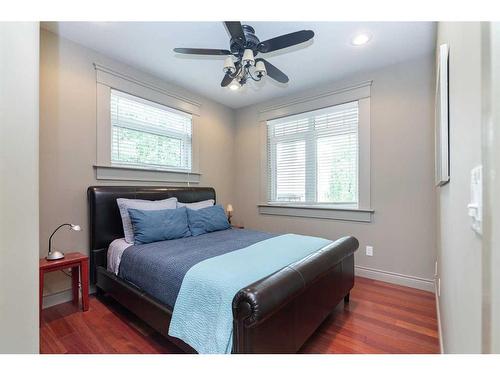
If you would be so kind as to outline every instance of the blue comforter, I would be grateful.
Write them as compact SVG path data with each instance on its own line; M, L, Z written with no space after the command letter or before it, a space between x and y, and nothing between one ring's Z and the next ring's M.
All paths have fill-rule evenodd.
M258 242L274 237L274 234L267 233L250 230L234 229L223 230L198 236L132 246L125 250L121 259L119 271L119 276L128 281L173 309L184 277L190 268L201 261L247 247Z
M262 241L242 249L207 259L193 266L187 273L183 281L174 309L169 329L169 335L183 340L200 353L231 353L233 328L232 301L235 295L240 289L277 271L299 260L332 242L322 238L290 234L286 234Z

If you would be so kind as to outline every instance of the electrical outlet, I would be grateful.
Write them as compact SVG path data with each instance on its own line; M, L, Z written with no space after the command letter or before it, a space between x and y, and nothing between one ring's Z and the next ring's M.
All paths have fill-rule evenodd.
M436 259L435 264L435 275L433 276L437 277L438 275L438 262Z
M373 247L371 246L366 246L366 255L369 256L373 256Z

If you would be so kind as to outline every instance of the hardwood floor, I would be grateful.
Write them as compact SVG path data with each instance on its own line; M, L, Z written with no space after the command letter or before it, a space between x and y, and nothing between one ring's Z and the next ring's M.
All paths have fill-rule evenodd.
M358 277L352 291L349 304L340 303L303 347L300 353L439 353L439 348L435 302L434 295L428 292ZM42 314L42 324L40 330L40 353L182 353L177 347L109 298L98 299L91 296L89 312L82 312L70 302L45 309Z

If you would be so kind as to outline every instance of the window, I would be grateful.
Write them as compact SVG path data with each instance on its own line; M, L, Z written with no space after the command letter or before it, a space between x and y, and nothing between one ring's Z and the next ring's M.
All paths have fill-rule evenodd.
M151 101L146 100L112 89L110 103L111 127L111 165L131 166L139 168L159 169L190 172L192 167L192 116L188 114Z
M358 100L348 103L314 111L267 121L268 169L268 203L295 204L307 204L342 205L348 207L358 207L358 166L359 162L358 131Z

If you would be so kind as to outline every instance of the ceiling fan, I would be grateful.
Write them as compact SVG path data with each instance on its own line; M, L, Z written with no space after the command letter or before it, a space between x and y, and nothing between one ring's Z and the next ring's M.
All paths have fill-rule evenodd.
M289 80L288 76L279 69L263 58L255 58L259 53L263 54L292 46L308 41L314 37L314 32L310 30L303 30L283 35L261 42L255 34L254 28L248 25L243 25L239 22L235 21L226 21L224 23L231 37L230 42L230 50L224 49L177 48L174 48L174 52L185 54L225 56L229 56L225 59L223 71L225 74L220 86L225 87L229 85L229 89L236 90L242 86L250 79L256 81L260 81L266 75L281 83L287 83Z

